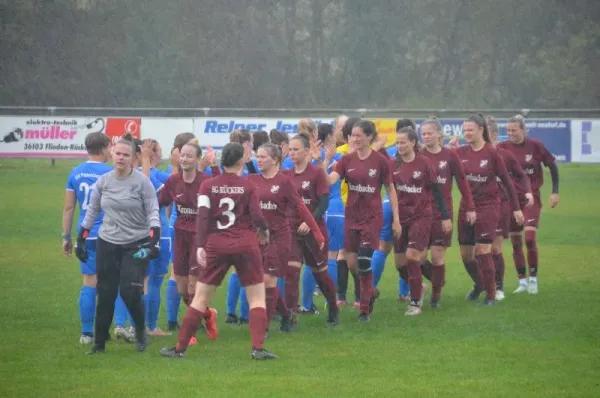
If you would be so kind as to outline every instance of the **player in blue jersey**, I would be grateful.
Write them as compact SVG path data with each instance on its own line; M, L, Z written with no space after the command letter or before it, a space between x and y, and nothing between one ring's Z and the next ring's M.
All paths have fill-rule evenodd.
M375 287L377 287L382 276L385 267L385 263L388 255L394 246L394 238L392 229L393 215L389 199L386 194L383 199L382 205L384 221L380 236L379 249L374 251L372 258L372 264L374 283ZM400 277L398 289L398 299L402 301L409 301L409 290L407 281ZM411 119L399 119L396 124L396 131L406 127L411 127L416 130L416 125ZM393 159L395 158L397 151L396 145L387 149L388 155Z
M85 146L90 158L72 170L67 181L62 226L62 248L64 255L72 256L73 247L71 237L72 224L76 203L79 207L80 216L77 226L81 224L86 215L91 193L91 188L100 176L112 170L112 167L105 164L110 157L110 139L103 133L98 132L88 134L85 139ZM95 222L86 241L86 247L88 255L87 262L80 262L83 279L83 283L79 296L79 305L81 328L80 344L93 344L94 319L96 304L96 270L95 253L98 230L102 222L102 213Z

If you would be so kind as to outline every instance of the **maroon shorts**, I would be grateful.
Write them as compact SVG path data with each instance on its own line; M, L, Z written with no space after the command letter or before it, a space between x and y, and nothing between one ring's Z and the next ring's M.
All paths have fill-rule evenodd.
M263 273L261 252L257 245L240 248L239 251L224 253L209 246L206 249L206 266L200 269L199 276L199 281L205 284L219 286L227 273L231 265L233 265L240 280L241 285L245 287L257 284L262 283L264 277Z
M176 276L180 276L187 277L191 275L196 277L198 274L197 251L197 242L196 235L194 232L182 230L176 230L175 233L174 258L173 265L173 271Z
M420 251L427 249L430 241L430 233L432 222L432 216L424 216L412 221L409 223L401 224L402 228L402 233L400 239L396 240L394 244L394 249L395 253L405 253L408 248L414 249Z
M496 235L496 229L500 215L500 207L499 203L491 203L482 205L476 204L476 221L474 225L467 224L466 215L466 211L460 208L458 218L458 239L460 245L468 245L472 246L476 243L480 243L491 244Z
M523 225L526 227L533 227L538 228L539 224L542 206L540 197L539 193L534 195L534 202L532 206L528 207L522 207L522 210L524 217L525 224Z
M270 236L270 242L266 245L260 246L263 268L264 273L277 277L284 277L287 272L287 265L290 252L291 235L289 231L282 233L274 232L274 230Z
M497 226L495 236L501 236L506 240L509 236L509 232L512 231L512 223L514 222L514 218L510 206L510 202L507 200L501 202L500 207L500 212ZM510 221L513 220L513 222Z
M442 224L441 215L438 215L438 217L434 217L431 224L430 232L429 247L435 246L450 247L452 241L453 231L452 229L449 233L445 233L442 228ZM452 209L449 209L450 220L453 221L453 213Z
M345 225L344 232L344 251L351 253L358 253L358 248L366 248L374 250L378 249L379 245L379 238L383 223L383 216L379 217L372 218L368 223L356 228L351 228Z
M291 248L288 261L301 263L306 265L313 269L319 268L327 264L328 256L327 231L325 225L319 225L321 233L322 233L325 239L325 243L322 249L320 249L314 237L310 231L307 235L299 235L294 232L292 233Z

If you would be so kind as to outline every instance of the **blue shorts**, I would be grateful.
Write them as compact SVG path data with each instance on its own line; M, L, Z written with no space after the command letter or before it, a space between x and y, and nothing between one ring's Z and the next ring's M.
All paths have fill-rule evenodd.
M96 245L97 239L87 239L86 242L86 246L88 257L87 262L80 262L81 273L85 275L96 275Z
M338 251L343 248L344 238L344 214L326 214L326 222L328 234L329 251Z
M172 253L171 242L171 238L167 237L161 237L160 244L160 252L159 257L155 259L150 261L146 274L147 276L154 275L164 275L168 273L168 270Z
M390 243L394 241L394 238L392 226L393 222L393 214L391 206L389 200L385 200L382 204L383 214L383 225L382 229L380 233L380 241L386 242Z
M171 242L170 240L171 247L174 247L175 233L175 229L172 225L171 227L170 225L169 230L171 237ZM174 261L174 250L172 250L170 251L169 262L172 264Z

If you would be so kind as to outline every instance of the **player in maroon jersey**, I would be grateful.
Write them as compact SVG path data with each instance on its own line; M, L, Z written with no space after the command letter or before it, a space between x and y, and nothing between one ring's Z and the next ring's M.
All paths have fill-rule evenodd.
M536 237L542 205L540 189L543 184L543 175L542 164L549 168L552 180L552 191L549 201L551 209L559 204L559 175L554 156L549 152L542 142L526 137L525 119L519 115L508 120L507 125L508 141L501 142L498 146L514 154L523 169L529 177L534 198L534 204L524 209L525 225L525 244L527 248L527 262L529 266L529 273L530 277L528 283L523 246L522 231L511 231L510 235L513 248L513 255L519 279L519 287L513 292L518 293L527 291L535 295L538 291L537 277L538 267L538 253Z
M348 185L348 197L345 210L344 247L349 268L358 268L360 276L360 309L359 322L369 322L377 296L377 292L373 285L373 276L371 262L373 252L378 247L379 237L383 222L381 191L382 186L386 187L393 213L393 227L394 236L398 237L401 232L398 210L398 203L391 173L389 160L379 153L371 149L371 144L377 133L373 122L366 120L362 120L355 124L349 138L349 142L354 151L342 157L328 177L331 186L341 179L345 179ZM332 148L328 148L324 163L328 165L335 152Z
M322 168L311 163L311 143L303 135L297 135L290 140L289 153L295 168L288 171L303 202L312 213L311 219L315 222L314 227L299 218L297 212L292 220L292 245L288 265L288 278L296 278L292 280L286 280L286 298L289 298L288 306L292 305L296 308L298 303L299 271L303 262L311 269L316 282L328 303L328 326L336 326L339 322L339 313L336 300L336 287L328 272L328 244L320 245L309 232L315 232L312 228L317 228L323 236L327 236L327 227L323 217L329 205L329 185L326 174ZM320 151L317 151L319 156L314 156L320 161ZM289 273L290 269L296 272Z
M485 288L486 294L485 305L494 305L496 292L494 264L491 254L491 246L500 214L499 187L496 177L500 178L508 191L511 208L517 224L523 224L523 215L520 209L516 193L503 161L491 143L484 115L477 114L468 118L463 125L464 135L469 145L461 146L455 151L460 159L472 192L477 216L474 225L467 224L466 213L466 201L462 198L459 210L458 225L459 240L462 258L466 269L476 285L466 298L470 300L476 300L482 292L481 287Z
M189 142L181 147L179 154L179 173L171 175L167 180L159 194L159 205L163 207L173 204L176 208L177 219L174 225L175 233L175 240L173 270L177 284L178 292L187 306L191 301L195 291L195 286L197 279L198 265L196 261L195 233L196 229L197 199L198 193L201 183L211 177L198 169L198 163L203 154L199 145L194 142Z
M504 299L504 285L503 287L505 268L505 264L503 256L503 241L509 237L509 231L513 230L518 231L523 231L523 226L516 223L510 212L510 205L507 190L501 181L497 179L500 186L500 216L496 232L491 251L495 267L496 289L496 300L500 301ZM524 213L527 206L533 205L533 196L531 192L530 182L527 176L512 153L497 147L498 152L505 164L518 197L520 206ZM494 146L497 146L498 130L498 125L496 119L489 115L486 119L491 141Z
M265 296L265 287L263 281L262 261L259 245L269 241L269 233L267 223L261 211L255 185L247 179L240 177L244 166L244 147L237 143L229 143L224 147L221 158L221 163L224 173L204 182L200 187L197 203L198 214L196 220L197 260L200 265L199 281L196 285L196 293L185 315L176 346L171 348L164 348L160 351L161 355L169 357L182 357L192 336L200 324L204 319L208 338L214 338L218 333L213 313L207 306L232 263L247 293L250 307L249 324L252 343L252 359L273 359L277 357L263 348L263 343L267 326Z
M281 154L276 144L264 144L257 150L257 160L261 175L250 175L249 179L256 185L256 191L263 214L269 224L270 232L270 241L261 247L266 295L267 321L271 322L276 306L282 317L280 331L291 332L292 325L291 314L284 300L277 287L277 278L286 278L287 266L292 234L290 228L289 215L297 211L299 217L312 226L312 235L319 246L323 246L325 239L323 235L319 230L309 210L304 204L297 192L290 177L280 172Z
M443 147L443 133L441 123L435 118L425 119L421 126L421 131L424 147L419 154L429 159L432 163L437 176L436 180L439 185L450 220L453 220L453 202L452 193L453 179L455 180L466 206L465 221L471 225L475 223L476 215L472 194L459 158L453 150ZM434 204L429 245L429 250L431 254L431 262L427 258L427 251L424 252L422 259L422 271L424 276L432 282L431 306L434 308L438 307L445 278L445 256L447 248L451 246L452 238L452 229L446 233L442 228L442 222L441 213L438 206Z
M416 132L411 126L399 129L396 135L397 154L392 167L392 176L398 197L399 214L402 230L401 238L395 242L395 261L401 277L409 282L411 299L405 315L417 315L421 313L422 299L422 282L421 259L430 243L430 233L433 220L432 205L433 198L440 213L441 230L448 235L452 228L452 223L446 209L446 205L438 183L432 162L426 157L418 154L419 146ZM435 278L432 284L441 290L443 279ZM432 307L439 307L439 296L436 301L432 302Z

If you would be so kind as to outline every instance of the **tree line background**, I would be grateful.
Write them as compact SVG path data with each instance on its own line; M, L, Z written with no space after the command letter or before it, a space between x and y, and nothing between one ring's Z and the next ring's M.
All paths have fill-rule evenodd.
M0 5L0 105L131 107L276 107L493 108L600 108L600 10L597 0L345 0L20 0L1 0Z

